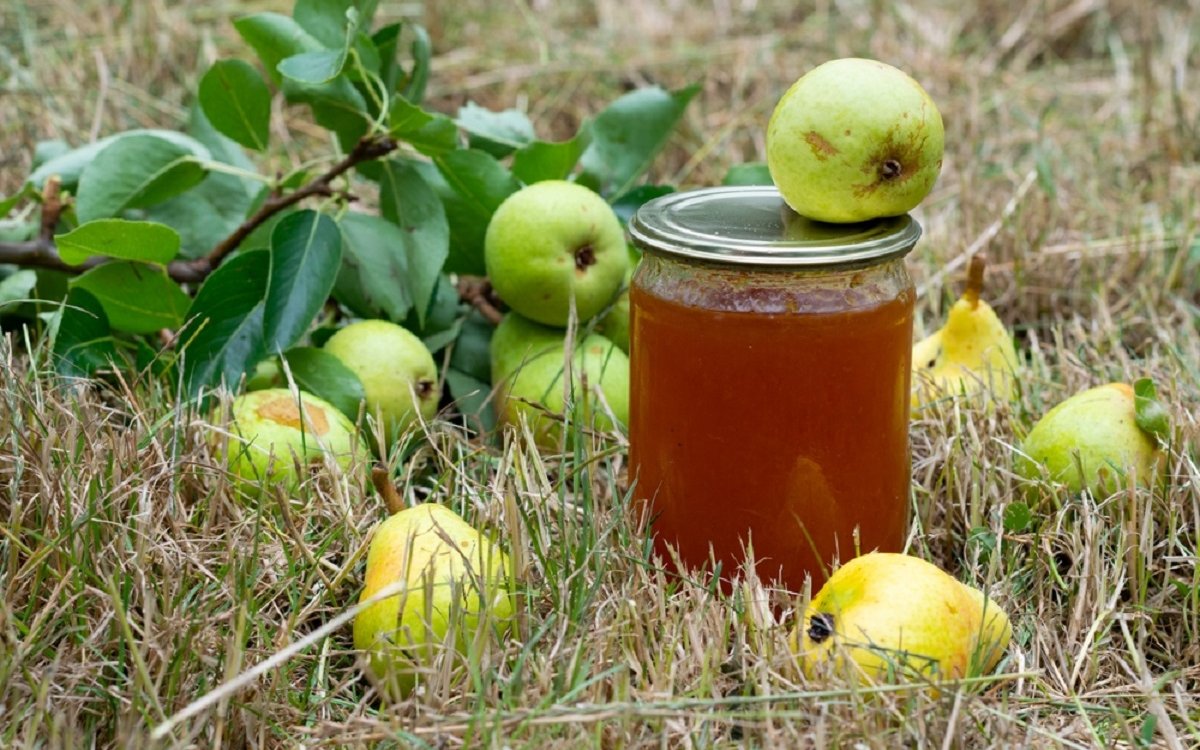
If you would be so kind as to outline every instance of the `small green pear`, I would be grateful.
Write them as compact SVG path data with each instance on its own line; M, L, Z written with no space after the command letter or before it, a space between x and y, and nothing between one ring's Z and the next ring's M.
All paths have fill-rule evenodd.
M324 349L335 356L359 377L364 390L368 417L382 424L386 443L391 444L420 418L428 421L436 414L441 394L437 371L432 355L419 338L399 325L384 320L367 320L350 324L335 333L324 345Z
M791 637L791 645L805 674L811 677L823 671L850 672L860 684L914 677L933 680L956 679L991 672L1011 640L1012 631L1008 616L981 592L964 584L931 563L909 555L873 552L857 557L841 566L813 597Z
M606 338L597 334L586 336L571 358L573 405L570 417L588 428L606 431L628 424L629 404L629 361L627 355ZM539 355L529 360L504 382L497 384L497 414L500 422L518 426L523 418L528 422L538 445L548 449L556 448L561 440L565 408L563 375L566 361L562 350Z
M572 298L579 321L588 321L613 300L629 265L624 231L617 216L602 197L582 185L562 180L550 180L532 184L507 197L490 219L485 236L485 263L488 276L496 292L513 309L532 320L550 326L567 326Z
M229 471L245 480L244 488L257 487L260 481L270 484L281 484L290 492L294 491L302 479L296 468L322 464L328 454L344 472L363 455L354 425L332 405L308 393L296 393L282 387L250 392L235 399L231 406L230 436L227 459Z
M539 355L554 352L562 353L565 345L565 330L549 327L535 322L515 312L508 312L494 330L490 345L492 383L499 383L525 364Z
M1137 481L1144 486L1150 484L1158 472L1161 454L1154 438L1139 427L1136 420L1134 388L1124 383L1110 383L1080 392L1056 405L1038 421L1023 442L1015 466L1018 475L1031 480L1044 476L1066 485L1070 492L1077 493L1086 488L1093 494L1111 494L1124 486L1121 476L1128 471L1135 472Z
M420 672L428 668L446 646L462 655L477 638L506 633L511 624L514 608L509 581L508 557L499 548L449 508L431 502L396 512L376 528L368 551L364 587L359 602L366 602L390 586L400 588L396 595L383 597L358 614L353 625L354 645L367 656L368 673L383 694L398 700L410 692Z
M787 204L800 215L825 222L848 223L904 214L918 205L930 192L941 169L944 144L944 126L936 105L919 83L897 68L875 60L850 58L825 62L804 75L782 96L770 119L765 140L769 172Z
M620 294L607 313L600 320L596 328L597 332L608 338L624 352L629 355L630 345L630 305L629 288L631 284L633 275L640 260L640 255L630 246L630 268L626 274L624 284Z

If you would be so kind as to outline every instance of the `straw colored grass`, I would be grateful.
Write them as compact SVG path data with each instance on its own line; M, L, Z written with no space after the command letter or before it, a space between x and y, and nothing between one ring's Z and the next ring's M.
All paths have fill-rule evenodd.
M0 345L0 741L2 747L411 747L1193 747L1200 741L1200 212L1200 4L1101 0L947 3L754 0L382 3L384 16L423 18L438 44L430 106L449 112L465 101L526 108L545 137L562 137L622 90L647 83L704 87L649 179L687 187L718 183L729 165L763 157L765 121L784 87L811 65L833 56L870 55L902 65L927 86L947 120L947 154L938 187L917 213L927 233L908 264L920 290L919 327L933 328L959 289L966 256L985 251L992 262L985 293L1014 330L1026 365L1017 401L993 411L966 405L933 412L912 424L914 508L909 550L986 590L1012 614L1015 641L994 675L940 693L910 688L866 692L841 682L805 680L786 652L786 635L809 592L784 593L748 576L731 596L663 574L626 499L626 454L620 435L588 441L572 456L542 454L520 433L471 437L445 419L429 423L415 458L391 469L406 500L445 503L497 537L519 563L520 619L513 636L465 659L437 663L419 696L385 705L362 675L342 616L358 599L369 532L385 511L360 472L307 483L294 497L241 498L226 476L207 416L180 405L165 384L148 377L102 387L56 388L42 343L12 331ZM19 186L36 140L79 142L133 126L181 127L198 75L218 56L245 54L228 21L234 13L287 8L282 3L16 2L0 10L0 194ZM1146 376L1157 382L1175 425L1164 479L1108 497L1073 497L1044 487L1030 499L1035 524L1017 533L1004 530L1004 511L1023 495L1011 470L1015 444L1047 407L1087 386ZM268 157L268 165L292 163L331 147L297 110L279 113L295 130Z

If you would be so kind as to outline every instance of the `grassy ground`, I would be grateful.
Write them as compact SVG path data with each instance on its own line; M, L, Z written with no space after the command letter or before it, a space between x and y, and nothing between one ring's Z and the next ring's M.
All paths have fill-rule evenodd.
M731 599L661 575L621 502L625 454L619 438L591 446L582 457L543 456L514 434L494 442L471 441L446 422L433 423L419 456L398 472L407 499L442 501L495 532L520 563L524 596L519 631L458 670L432 674L423 696L385 707L357 669L348 627L333 626L361 589L364 547L383 506L359 481L313 484L294 497L244 502L217 468L204 418L177 408L159 383L129 383L126 391L65 393L51 387L38 343L10 338L0 353L0 747L147 747L151 728L259 664L271 666L175 726L165 742L200 747L354 746L385 738L400 747L769 747L1196 746L1200 738L1200 312L1200 78L1200 4L1108 0L943 3L740 0L551 3L466 1L382 4L384 15L422 17L438 44L431 104L448 112L467 99L528 109L543 135L561 135L631 84L703 82L703 91L651 178L687 186L713 184L730 164L762 158L765 120L785 85L829 56L870 55L902 65L928 87L946 117L947 151L942 179L918 213L927 233L909 265L922 292L919 319L932 327L960 286L963 257L981 249L993 260L986 293L1014 329L1026 364L1019 400L994 412L966 406L929 415L912 425L915 521L909 549L991 593L1013 616L1016 637L995 678L969 690L864 694L840 683L805 681L786 654L785 636L802 602L748 580ZM231 14L287 7L276 0L242 3L17 2L0 9L0 194L19 184L35 141L55 137L78 143L125 126L181 126L198 73L216 56L244 52L228 24ZM1027 529L1006 532L1003 511L1017 496L1011 448L1047 406L1086 386L1146 376L1158 382L1175 424L1165 480L1095 500L1043 491ZM303 127L270 158L282 163L321 146Z

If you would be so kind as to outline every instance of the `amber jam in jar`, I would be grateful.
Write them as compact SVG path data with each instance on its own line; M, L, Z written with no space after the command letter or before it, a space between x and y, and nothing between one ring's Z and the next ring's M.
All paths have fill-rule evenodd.
M716 188L670 195L645 204L631 223L631 235L645 253L631 284L631 466L636 498L646 503L657 550L665 562L675 560L671 547L688 568L719 563L725 579L734 576L752 548L759 577L798 591L809 573L818 587L835 557L844 561L866 550L898 551L904 543L909 515L910 464L908 434L913 288L902 259L919 238L920 228L909 216L852 225L817 224L792 214L773 188Z

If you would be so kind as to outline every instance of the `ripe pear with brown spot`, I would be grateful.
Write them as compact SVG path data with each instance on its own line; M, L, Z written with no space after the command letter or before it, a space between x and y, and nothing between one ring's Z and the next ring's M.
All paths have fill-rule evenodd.
M933 680L956 679L984 674L993 670L1011 639L1012 629L1007 615L983 593L965 585L931 563L909 555L890 553L868 553L843 564L812 599L790 640L804 673L810 677L829 672L850 676L862 685L903 679Z
M289 492L295 491L302 478L297 469L323 464L328 456L344 471L363 456L354 425L330 403L305 392L293 392L281 387L250 392L235 399L231 406L230 437L227 458L229 470L244 480L244 486L281 485Z
M901 70L876 60L848 58L829 61L811 70L794 83L777 104L768 125L766 150L769 172L787 204L800 215L820 221L840 223L861 222L875 218L902 215L917 206L930 192L941 169L944 145L944 127L938 108L920 84Z
M1072 494L1087 489L1094 494L1108 495L1123 487L1122 475L1132 471L1141 485L1148 485L1157 476L1162 456L1154 437L1138 427L1134 389L1126 383L1110 383L1080 392L1055 406L1038 421L1022 443L1015 467L1018 474L1030 480L1045 476L1055 482L1062 482Z

